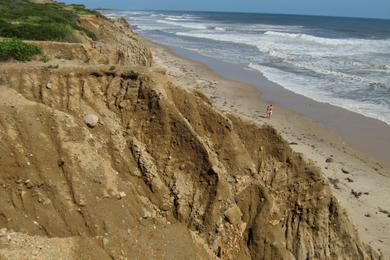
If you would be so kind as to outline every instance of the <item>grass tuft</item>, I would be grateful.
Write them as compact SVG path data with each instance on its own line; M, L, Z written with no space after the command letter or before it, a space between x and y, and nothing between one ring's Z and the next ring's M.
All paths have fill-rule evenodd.
M134 80L138 80L139 76L139 73L133 70L130 70L126 72L121 75L122 77L122 78Z

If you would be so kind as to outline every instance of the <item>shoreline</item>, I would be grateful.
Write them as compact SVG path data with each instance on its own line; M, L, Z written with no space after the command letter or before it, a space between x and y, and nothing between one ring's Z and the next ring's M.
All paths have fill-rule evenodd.
M265 103L264 99L268 99L268 95L266 95L253 84L242 82L239 78L246 76L233 65L216 62L213 64L205 63L187 56L176 49L145 39L152 50L154 58L154 66L165 69L168 77L177 85L190 89L197 89L208 95L215 106L223 112L236 114L260 124L269 124L275 127L290 144L295 151L303 154L306 159L315 163L322 171L324 175L329 181L335 196L347 210L358 230L363 241L381 251L386 256L390 256L390 217L381 213L381 209L390 210L390 202L387 198L390 194L390 165L386 162L379 162L368 155L357 150L344 142L341 137L307 116L294 112L283 106L276 105L274 117L270 120L263 118ZM227 69L228 75L235 75L228 78L217 70ZM353 191L360 192L368 194L360 197L353 196ZM327 158L332 158L332 163L325 162ZM222 64L227 67L217 67Z

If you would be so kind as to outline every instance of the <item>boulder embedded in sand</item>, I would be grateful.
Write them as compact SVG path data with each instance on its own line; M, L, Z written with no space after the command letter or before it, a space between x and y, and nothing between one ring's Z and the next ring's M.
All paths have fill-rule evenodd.
M97 127L96 126L99 120L98 116L94 114L88 114L84 117L84 121L87 126L91 128Z
M241 222L241 218L243 214L242 213L240 209L237 205L236 205L226 210L224 214L228 221L232 224L239 224Z

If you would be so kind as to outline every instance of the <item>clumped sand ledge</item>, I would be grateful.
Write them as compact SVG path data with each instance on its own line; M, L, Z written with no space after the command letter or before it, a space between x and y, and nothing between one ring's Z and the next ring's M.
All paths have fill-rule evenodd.
M152 59L150 50L123 19L110 21L91 15L80 16L81 26L93 31L99 41L95 42L85 36L80 43L36 42L50 60L45 62L38 59L28 63L6 62L0 64L1 85L0 90L1 171L0 178L0 258L15 259L27 257L81 259L123 259L127 257L143 259L214 259L218 257L225 259L288 259L327 258L380 259L379 254L371 247L362 243L346 212L333 195L328 182L317 167L294 151L275 129L216 109L201 91L189 91L172 82L161 67L151 67Z

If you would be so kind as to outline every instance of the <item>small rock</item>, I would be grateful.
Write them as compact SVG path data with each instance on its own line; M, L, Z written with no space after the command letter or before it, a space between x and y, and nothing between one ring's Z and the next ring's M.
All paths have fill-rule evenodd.
M352 189L351 192L352 196L353 195L358 199L362 194L362 192L358 192Z
M162 205L161 205L160 209L163 211L169 211L170 207L168 204L164 204Z
M119 192L118 197L117 195L118 199L122 199L122 198L126 197L126 193L124 192Z
M390 212L387 210L380 208L379 207L379 212L383 214L387 214L386 215L390 216Z
M348 177L349 178L344 179L351 183L354 182L353 179L352 179Z
M330 157L328 158L327 158L325 162L327 163L331 163L334 162L334 159Z
M179 167L180 170L184 170L185 168L185 164L181 164Z
M29 189L33 188L34 186L34 184L29 180L28 179L25 183L26 187Z
M102 240L103 246L106 247L107 247L107 246L109 243L110 242L109 239L104 237Z
M372 216L368 213L363 216L367 217L371 217Z
M88 114L84 117L84 121L87 126L91 128L97 127L96 126L99 120L98 116L94 114Z
M232 224L239 224L241 220L242 215L243 215L240 209L237 205L234 205L234 206L228 209L224 212L224 214L228 221Z
M152 213L151 212L144 209L144 211L143 218L146 219L152 218Z
M123 101L119 103L119 107L122 108L126 107L127 103L124 101Z
M340 189L339 184L340 183L339 179L335 178L328 177L329 182L332 184L335 189Z
M46 88L48 89L52 89L53 87L54 86L50 83L47 83Z
M85 201L82 199L80 199L78 205L79 203L79 206L85 207L87 205Z
M344 168L342 168L341 170L344 174L348 174L351 172L349 171Z
M57 165L60 167L64 166L65 162L63 159L58 159L57 161Z

